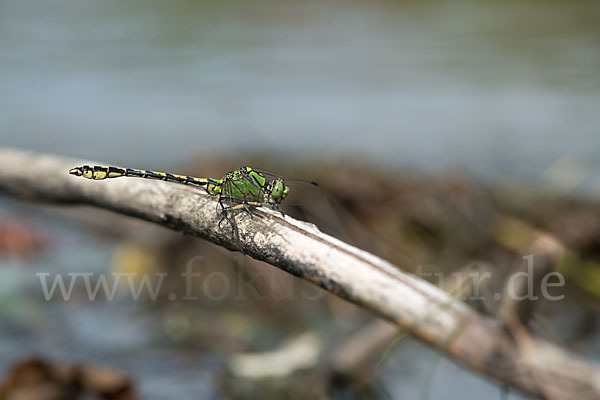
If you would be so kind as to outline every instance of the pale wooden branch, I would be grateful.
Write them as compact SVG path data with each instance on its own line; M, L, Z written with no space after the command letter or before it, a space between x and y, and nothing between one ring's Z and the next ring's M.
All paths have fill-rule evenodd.
M102 181L91 181L68 175L68 169L85 162L0 148L0 190L22 198L49 202L86 204L107 209L155 223L208 240L232 250L239 250L237 243L242 244L244 253L318 285L326 290L410 331L416 337L438 349L465 367L532 395L542 397L546 393L553 393L564 399L600 398L600 369L598 365L581 359L542 340L534 339L526 354L520 352L511 335L500 322L477 313L470 307L430 283L402 271L397 267L377 257L322 233L316 227L262 208L251 215L242 212L235 217L239 231L239 242L233 239L229 229L219 229L216 199L164 182L125 178Z

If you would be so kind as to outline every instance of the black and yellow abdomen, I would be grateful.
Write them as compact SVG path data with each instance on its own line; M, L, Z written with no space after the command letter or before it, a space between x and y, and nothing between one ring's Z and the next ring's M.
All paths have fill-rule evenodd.
M99 180L121 177L135 177L161 180L183 184L204 187L208 192L213 186L221 184L217 180L194 177L154 171L115 167L111 166L95 166L83 165L83 166L70 169L69 173L76 176L81 176L88 179Z

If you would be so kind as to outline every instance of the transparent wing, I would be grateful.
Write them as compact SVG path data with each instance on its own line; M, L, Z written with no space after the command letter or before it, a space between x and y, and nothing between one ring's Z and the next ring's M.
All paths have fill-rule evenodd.
M253 168L254 170L263 174L267 179L271 180L279 178L284 180L287 186L294 185L299 183L311 185L317 187L319 186L317 182L305 179L285 176L268 170L257 168Z

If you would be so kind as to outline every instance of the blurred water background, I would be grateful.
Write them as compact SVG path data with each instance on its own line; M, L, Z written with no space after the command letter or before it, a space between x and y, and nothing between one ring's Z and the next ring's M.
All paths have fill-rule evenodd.
M157 168L209 154L240 153L254 149L286 157L312 158L345 155L380 163L425 168L459 167L487 177L537 179L562 156L585 168L599 169L600 93L600 5L595 1L510 1L494 4L472 1L204 1L41 1L23 1L3 1L0 7L0 89L0 140L4 144L128 165Z
M546 182L594 194L600 193L600 1L519 0L492 3L472 0L444 1L191 1L139 1L7 0L0 2L0 144L131 167L170 170L195 160L227 158L245 161L246 154L267 154L278 160L352 159L390 169L403 168L425 170L458 169L487 182ZM36 261L3 260L0 294L4 297L0 333L0 369L5 372L10 362L26 354L41 354L58 360L89 359L126 370L137 378L143 393L155 398L217 397L220 391L211 374L223 364L216 355L177 350L147 332L162 328L169 314L138 312L135 305L94 304L73 306L59 302L50 304L22 295L38 281L30 272L39 270L70 271L84 265L101 270L109 264L115 243L85 236L78 228L55 220L53 215L0 198L0 213L41 220L59 247ZM396 352L381 379L394 398L415 398L427 384L436 354L416 343ZM500 388L448 363L438 366L430 393L433 398L464 398L466 386L476 398L499 394ZM407 367L403 360L414 359Z

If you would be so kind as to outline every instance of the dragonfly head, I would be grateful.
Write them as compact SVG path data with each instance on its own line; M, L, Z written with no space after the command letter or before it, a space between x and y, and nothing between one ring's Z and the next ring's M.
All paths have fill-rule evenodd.
M271 197L274 202L278 204L288 195L289 191L289 187L285 185L285 184L282 178L277 178L272 181L271 188Z

